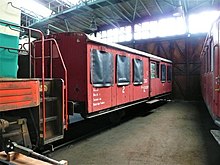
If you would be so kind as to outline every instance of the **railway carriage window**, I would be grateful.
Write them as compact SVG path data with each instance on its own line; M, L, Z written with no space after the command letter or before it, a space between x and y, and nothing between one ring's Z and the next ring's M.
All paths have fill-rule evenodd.
M205 57L205 73L207 73L207 53L206 51L204 55L205 55L204 59Z
M214 68L214 56L215 52L214 54L215 50L214 51L215 48L214 47L213 36L210 42L210 47L211 45L210 50L210 54L211 58L210 56L211 60L210 58L211 64L211 69L210 67L211 70L209 71L213 72Z
M92 49L91 52L91 81L94 87L101 87L106 86L104 87L111 86L113 83L113 56L112 54L107 52L101 51L94 49Z
M172 67L171 66L167 66L167 80L168 82L172 81Z
M160 74L159 69L159 62L156 62L156 78L159 78L159 72Z
M120 85L129 85L130 83L130 58L125 56L119 55L117 55L117 84Z
M206 72L205 67L205 54L203 54L203 73L205 73Z
M151 70L151 78L156 78L156 63L151 62L150 64Z
M166 65L165 64L161 64L161 81L164 82L166 81Z
M133 59L133 67L134 73L133 71L134 76L133 78L135 79L133 80L135 85L143 84L143 61L139 59Z
M207 55L209 56L207 57L208 58L208 68L207 68L209 73L211 71L211 48L209 44L207 49L208 49L208 52ZM210 44L210 43L209 43Z
M152 62L150 63L151 71L151 78L159 78L159 63L157 62Z

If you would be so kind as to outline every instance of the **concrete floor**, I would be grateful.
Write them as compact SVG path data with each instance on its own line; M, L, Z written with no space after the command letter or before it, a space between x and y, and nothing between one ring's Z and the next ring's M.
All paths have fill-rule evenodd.
M138 112L135 116L129 120L93 136L83 140L82 141L52 153L52 157L58 160L64 159L69 161L69 165L137 165L141 165L145 164L150 165L215 165L220 164L220 147L214 140L209 132L209 130L215 127L203 103L197 102L170 102L151 111L153 113L146 113L144 114L134 110L132 111L133 113ZM144 110L148 108L142 106L137 108Z

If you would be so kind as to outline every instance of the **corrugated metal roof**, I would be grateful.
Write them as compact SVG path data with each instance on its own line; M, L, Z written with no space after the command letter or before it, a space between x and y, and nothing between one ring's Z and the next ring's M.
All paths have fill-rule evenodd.
M132 24L140 22L144 20L152 20L159 17L170 16L174 13L177 8L180 7L183 9L185 16L189 15L191 13L203 10L212 9L220 9L220 4L219 0L82 0L79 4L74 6L70 6L66 4L60 0L37 0L41 3L55 12L51 17L47 18L37 21L32 17L22 14L22 25L38 28L44 31L50 26L50 28L53 32L74 31L78 31L90 33L92 32L91 26L91 22L95 22L98 28L97 31L103 30L104 29L118 27Z

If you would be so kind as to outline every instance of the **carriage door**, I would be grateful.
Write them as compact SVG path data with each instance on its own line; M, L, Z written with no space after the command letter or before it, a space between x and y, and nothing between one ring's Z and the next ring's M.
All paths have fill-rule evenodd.
M124 103L128 103L130 99L129 97L130 97L129 93L130 91L130 87L129 86L131 82L131 66L130 57L125 55L121 55L117 54L116 57L116 75L117 87L116 91L117 97L117 105L124 104Z
M112 95L111 92L111 88L113 84L113 55L110 53L106 51L100 49L100 50L94 48L92 49L91 50L91 75L91 79L92 85L90 89L92 90L91 93L92 93L91 97L92 97L91 101L92 107L92 112L94 112L105 109L111 107L111 99Z
M219 36L220 24L220 20L215 26L217 26L217 28L215 27L213 27L213 32L215 35L214 34L213 38L212 47L213 45L212 53L214 57L214 88L214 114L218 116L220 116L220 85L220 62L219 41Z

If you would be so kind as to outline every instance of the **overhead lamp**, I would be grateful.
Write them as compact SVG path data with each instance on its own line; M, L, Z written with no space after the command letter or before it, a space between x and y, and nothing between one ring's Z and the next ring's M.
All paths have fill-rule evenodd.
M91 22L90 27L89 27L91 31L96 31L98 29L97 26L96 21L93 19Z

